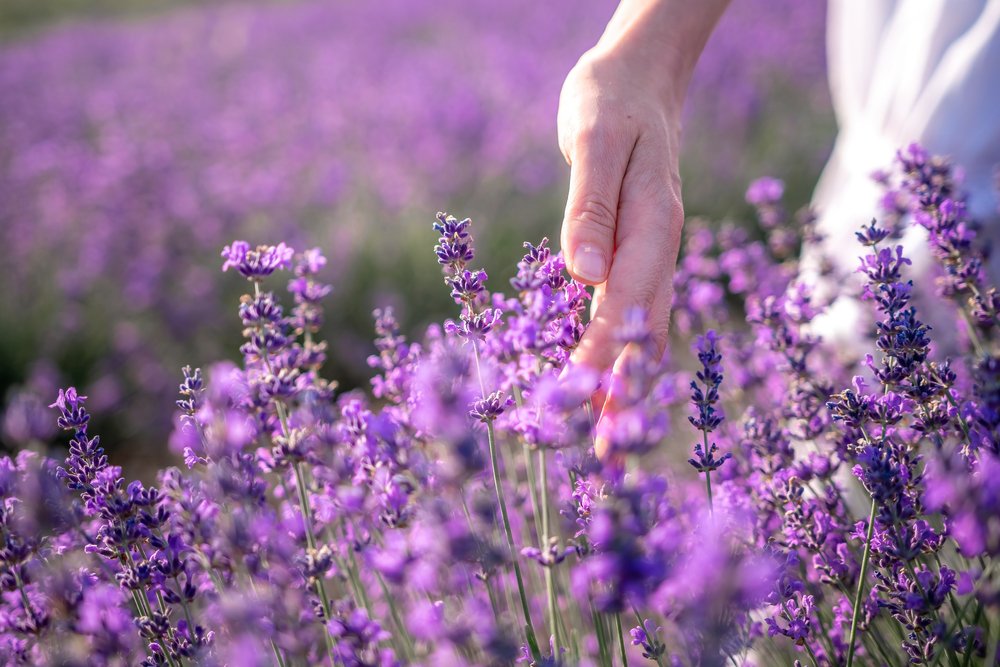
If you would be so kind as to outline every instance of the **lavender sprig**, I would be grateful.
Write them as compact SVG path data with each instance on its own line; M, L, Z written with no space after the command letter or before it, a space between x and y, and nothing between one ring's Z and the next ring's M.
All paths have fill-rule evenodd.
M715 331L710 330L704 335L697 338L695 349L701 368L696 374L697 381L691 380L691 402L697 411L697 415L688 417L691 424L703 434L703 442L695 444L694 449L695 458L688 461L698 472L705 474L706 486L710 512L714 512L714 508L711 483L711 472L720 468L733 455L728 452L720 457L715 457L719 449L715 442L709 442L709 434L715 431L724 419L724 415L716 406L719 400L719 388L723 380L721 365L722 358L717 349L717 344L720 339Z

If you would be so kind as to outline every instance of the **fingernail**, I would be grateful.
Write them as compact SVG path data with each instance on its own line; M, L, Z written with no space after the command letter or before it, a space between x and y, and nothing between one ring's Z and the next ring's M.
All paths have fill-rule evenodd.
M607 259L603 251L592 245L584 244L579 247L575 252L573 258L573 267L576 274L587 282L600 283L605 282L607 270Z

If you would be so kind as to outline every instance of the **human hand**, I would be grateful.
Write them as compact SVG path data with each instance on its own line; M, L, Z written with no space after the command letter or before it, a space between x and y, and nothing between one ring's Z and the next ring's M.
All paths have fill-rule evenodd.
M569 74L562 89L558 117L560 147L571 169L568 200L560 240L571 276L595 288L590 324L570 363L582 364L603 374L613 368L611 386L625 356L617 334L629 309L638 307L645 311L656 354L662 355L667 341L673 277L684 217L678 168L680 98L643 79L648 73L625 54L595 50L585 54ZM613 404L614 395L607 397L606 409Z

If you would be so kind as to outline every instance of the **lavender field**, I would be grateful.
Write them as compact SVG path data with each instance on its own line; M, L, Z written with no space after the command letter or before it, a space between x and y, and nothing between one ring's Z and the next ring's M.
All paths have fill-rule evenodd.
M161 408L173 393L180 366L228 357L238 344L227 324L234 290L213 274L217 249L235 237L321 246L331 257L324 276L336 285L329 302L338 326L328 328L330 368L348 384L364 383L371 309L393 304L407 327L432 321L448 307L424 267L422 221L442 207L482 219L480 244L489 260L513 267L519 238L556 233L564 202L566 167L555 146L555 108L562 79L580 53L598 37L614 3L472 3L379 1L339 5L315 2L190 8L152 17L72 23L15 38L0 49L0 246L8 288L0 293L0 391L20 407L0 436L8 448L51 437L15 386L46 397L62 381L81 385L120 440L142 448L151 433L162 439L171 424ZM742 213L742 192L749 174L787 169L803 202L831 141L823 65L823 6L748 1L734 6L700 65L691 104L687 197L691 213ZM799 126L798 138L772 142L767 135L790 125Z
M985 283L977 238L949 164L913 146L900 153L887 201L906 202L904 213L926 228L943 277L937 306L966 321L961 356L943 361L910 298L909 260L893 242L894 227L873 222L859 230L860 270L876 337L862 364L845 360L815 331L826 305L800 280L800 262L782 252L792 233L808 248L818 241L808 220L792 221L783 209L780 181L757 182L748 193L768 234L752 242L745 227L729 226L714 238L695 228L688 242L702 246L701 281L678 281L678 319L695 330L722 322L696 337L690 356L680 349L658 359L643 312L632 312L620 334L633 350L622 367L615 412L594 424L595 375L566 361L583 333L589 293L564 273L564 263L545 241L531 244L507 281L478 268L472 222L438 213L434 251L454 306L454 319L431 325L418 340L402 335L391 310L377 311L370 391L340 392L321 372L328 344L319 335L329 286L319 277L328 261L320 251L234 241L223 248L221 267L248 290L238 306L243 328L242 361L184 370L171 446L184 461L144 485L112 463L92 427L87 397L72 387L59 390L52 407L71 438L64 461L25 452L0 460L3 594L0 645L7 664L190 665L784 665L996 665L1000 598L992 560L1000 551L997 476L1000 465L1000 293ZM690 467L664 466L663 447L691 451ZM737 314L751 326L731 326Z
M825 4L736 0L706 48L688 99L682 161L687 218L673 286L670 341L661 355L648 309L630 308L616 335L625 352L610 376L569 361L589 328L592 292L570 276L556 239L566 198L566 166L556 146L556 108L562 79L608 21L614 2L377 1L369 3L235 3L58 22L0 31L0 335L0 664L12 666L339 666L962 667L1000 664L1000 400L1000 293L987 275L989 249L967 207L961 166L911 143L877 177L884 196L843 254L858 259L844 275L807 201L833 139L823 49ZM934 281L927 288L902 241L916 229ZM836 331L846 305L860 331L849 345Z

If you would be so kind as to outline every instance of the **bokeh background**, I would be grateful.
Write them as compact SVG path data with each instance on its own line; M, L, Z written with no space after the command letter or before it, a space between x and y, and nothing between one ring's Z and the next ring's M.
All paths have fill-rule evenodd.
M595 42L617 3L607 0L306 0L194 3L160 0L3 0L0 4L0 395L2 448L41 447L55 434L45 405L60 384L75 383L88 395L106 444L124 464L162 463L180 368L236 356L240 337L235 303L244 286L235 276L219 273L221 247L234 238L322 248L330 259L327 278L336 286L328 305L329 373L347 387L365 384L374 306L393 305L410 332L447 314L452 307L432 256L430 224L438 209L475 218L479 252L494 281L506 281L526 239L558 238L568 172L556 146L556 108L561 82L580 54ZM748 180L766 174L784 179L789 206L806 203L835 135L825 76L825 1L734 0L699 64L688 100L682 166L687 213L717 221L750 217L743 197Z

